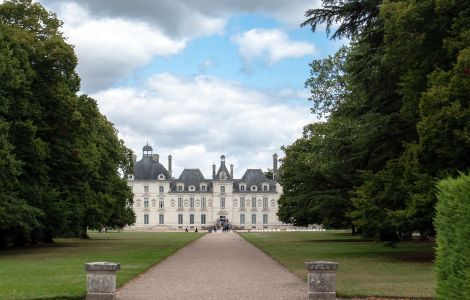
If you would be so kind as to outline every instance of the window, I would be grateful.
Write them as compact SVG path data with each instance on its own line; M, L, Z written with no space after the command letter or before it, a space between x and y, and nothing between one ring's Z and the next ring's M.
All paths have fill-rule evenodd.
M251 186L250 190L251 188L251 191L257 191L257 186Z
M164 180L165 178L166 177L162 174L159 174L158 179L160 180Z
M159 191L160 193L164 193L164 186L159 186Z
M159 208L164 208L164 200L159 200Z
M243 209L245 208L245 198L244 197L240 197L240 208Z
M221 197L220 200L220 208L225 208L225 197Z
M222 171L220 174L220 179L222 180L226 180L227 177L225 172Z
M256 208L256 197L252 197L252 202L251 200L252 203L251 204L252 208Z
M190 224L194 224L194 214L190 214Z
M188 187L189 191L195 191L195 186L192 185Z
M183 191L183 186L181 185L180 184L177 188L177 189L179 192Z
M159 214L159 223L160 225L164 224L164 214Z
M149 187L148 186L144 186L144 193L148 193L149 191Z
M206 199L207 198L203 197L201 199L201 206L202 208L206 208Z
M244 192L245 191L246 187L245 185L240 185L240 191Z
M183 214L178 214L178 224L183 224Z
M178 199L178 208L183 208L183 199L184 198L180 197Z
M205 214L201 214L201 224L206 224L206 215Z
M206 186L205 185L201 185L201 191L205 192L206 190Z
M263 214L263 223L264 225L268 224L268 214Z
M193 209L194 209L194 199L192 196L190 199L190 208Z
M245 224L245 214L240 214L240 224Z
M269 185L264 185L263 187L263 191L268 191L269 189Z
M221 193L225 193L225 186L220 186L220 191Z
M148 214L144 214L144 224L149 224L149 215Z
M256 224L256 214L252 214L252 224Z
M268 197L263 197L263 209L267 209L268 207Z
M149 207L149 202L148 198L144 198L144 207L147 208Z

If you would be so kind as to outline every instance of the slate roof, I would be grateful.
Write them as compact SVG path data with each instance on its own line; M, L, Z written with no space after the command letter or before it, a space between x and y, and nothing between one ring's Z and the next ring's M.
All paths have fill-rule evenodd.
M180 176L175 180L172 183L172 191L176 191L177 187L176 186L177 183L183 183L184 185L184 191L189 191L189 186L193 185L195 187L195 191L200 191L200 184L204 182L208 185L207 186L206 192L209 192L211 189L211 181L204 178L204 177L200 169L184 169Z
M170 175L167 169L152 156L144 156L141 160L135 163L134 168L134 178L137 180L157 180L159 174L163 174L165 176L165 180L170 180Z
M269 183L269 192L276 191L276 186L275 181L266 177L261 169L248 169L244 174L241 179L235 180L234 185L234 192L239 192L239 183L246 183L246 192L250 192L251 186L256 186L258 192L262 192L262 183Z

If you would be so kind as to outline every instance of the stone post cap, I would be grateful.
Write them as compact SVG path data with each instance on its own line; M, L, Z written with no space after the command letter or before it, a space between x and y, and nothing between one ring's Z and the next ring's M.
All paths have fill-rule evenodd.
M120 270L120 265L119 263L105 262L92 262L90 263L86 263L85 266L85 270L88 271L108 271L108 272L112 271L116 271Z
M308 270L334 270L338 269L339 264L335 262L325 261L313 261L311 262L305 262L305 268Z

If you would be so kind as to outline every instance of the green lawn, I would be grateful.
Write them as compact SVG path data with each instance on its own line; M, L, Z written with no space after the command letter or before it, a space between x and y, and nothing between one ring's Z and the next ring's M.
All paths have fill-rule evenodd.
M382 296L428 298L435 297L435 278L433 273L434 243L428 242L402 242L395 248L386 247L379 243L361 240L344 231L329 231L325 232L281 232L241 233L243 237L261 249L280 263L299 276L306 278L307 272L304 268L304 261L329 260L339 262L339 269L337 273L337 296L347 297L358 296L362 297L371 296Z
M141 232L114 232L110 233L91 233L91 240L67 239L58 239L55 244L32 247L18 248L0 251L0 299L82 299L86 292L86 274L83 263L97 261L106 261L117 262L121 263L121 269L117 274L117 284L120 286L148 268L172 254L177 250L200 237L202 233L163 233Z

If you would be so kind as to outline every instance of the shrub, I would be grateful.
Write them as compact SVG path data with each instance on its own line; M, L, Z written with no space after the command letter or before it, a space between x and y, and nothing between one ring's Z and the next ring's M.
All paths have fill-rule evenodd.
M470 299L470 175L461 174L458 178L454 179L451 178L443 180L438 183L438 201L436 211L436 216L434 221L437 234L437 252L435 269L437 277L437 294L439 299Z

